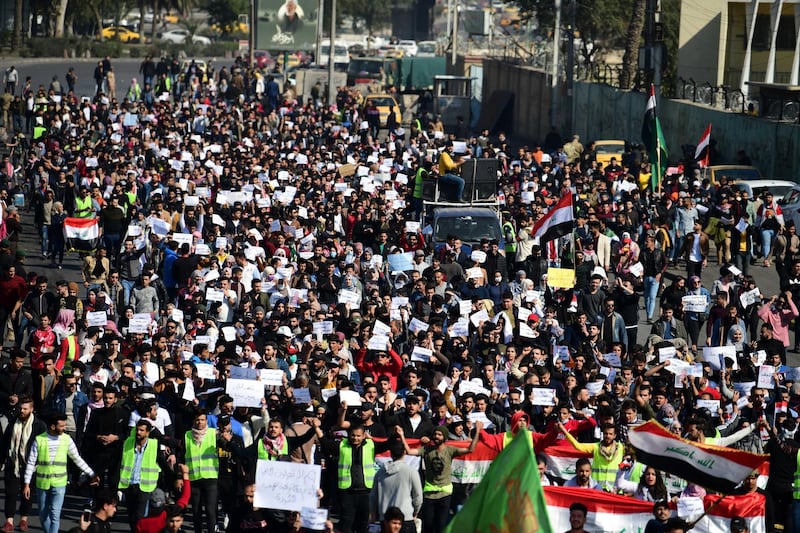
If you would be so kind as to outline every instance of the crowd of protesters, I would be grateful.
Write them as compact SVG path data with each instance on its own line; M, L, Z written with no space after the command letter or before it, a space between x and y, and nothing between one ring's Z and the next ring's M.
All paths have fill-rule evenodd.
M574 479L557 479L542 472L542 481L628 494L655 503L651 532L673 527L664 503L705 489L637 463L626 439L631 428L652 418L685 438L771 455L769 482L760 489L753 474L740 489L764 493L768 531L791 531L800 507L796 431L800 386L785 356L800 325L800 240L769 193L754 199L723 180L713 186L688 167L654 191L637 150L602 168L591 145L550 135L539 145L517 147L487 131L465 139L467 154L453 153L455 135L444 131L439 118L422 114L408 127L383 134L367 122L368 111L353 88L340 88L332 105L301 98L294 89L241 64L201 73L193 62L183 72L166 59L144 70L144 87L108 95L108 79L98 78L97 94L86 100L69 91L39 88L31 114L31 148L21 156L21 189L3 165L4 224L0 229L0 323L9 359L0 374L0 405L6 498L4 531L25 530L35 501L46 532L56 533L66 491L94 495L93 515L81 519L78 530L108 531L121 496L131 531L180 531L186 508L196 531L301 531L299 514L253 507L255 460L272 459L322 465L320 501L337 519L327 530L364 533L370 520L384 520L384 529L410 531L419 517L423 531L439 532L468 497L470 486L450 483L452 460L482 443L498 451L521 426L533 430L536 452L562 439L593 454L593 461L578 460ZM499 159L498 192L504 241L484 240L471 249L455 234L434 250L421 208L421 180L443 176L460 191L457 170L463 156ZM66 247L63 228L67 217L99 219L96 249L83 251L80 278L51 280L24 267L19 211L10 198L23 192L41 238L41 253L60 268ZM573 195L575 229L557 241L539 242L532 227L562 195ZM283 371L282 386L266 386L260 407L238 406L226 384L227 379L256 379L261 369ZM549 267L575 269L574 288L555 288L548 284ZM762 296L754 279L775 267L782 292ZM703 346L735 346L735 355L721 362L703 359ZM391 271L390 255L413 252L411 269ZM534 405L534 389L552 389L553 405ZM719 269L719 279L706 288L698 275L706 268ZM756 386L761 365L774 366L769 386ZM377 470L375 456L388 451L394 462ZM686 296L700 296L706 305L685 310ZM361 406L348 406L342 391L355 391ZM403 463L405 453L422 456L418 467ZM691 363L691 372L670 372L681 363ZM452 440L469 441L469 449L447 445ZM665 348L675 348L670 360L659 357Z

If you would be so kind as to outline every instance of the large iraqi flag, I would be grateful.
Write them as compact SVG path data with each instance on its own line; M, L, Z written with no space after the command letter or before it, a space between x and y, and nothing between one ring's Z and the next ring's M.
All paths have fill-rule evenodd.
M594 533L611 533L644 531L647 523L653 516L653 503L619 495L589 489L558 487L543 487L550 521L554 531L566 531L570 529L569 518L569 506L576 501L586 505L589 511L585 528ZM730 520L735 516L742 516L747 520L750 533L766 533L765 518L765 497L757 492L739 496L727 496L719 502L720 496L712 495L706 496L704 500L704 508L709 511L696 525L692 531L707 533L730 533Z
M99 242L99 223L97 218L66 218L64 224L64 234L67 249L71 251L86 252L94 251L97 247Z
M548 212L545 216L537 221L532 229L531 234L535 239L537 236L542 243L554 240L565 235L569 235L574 226L572 195L568 193L563 196Z
M674 436L656 422L651 420L633 429L629 434L629 442L636 450L638 460L657 469L675 474L688 481L728 495L742 480L768 460L768 456L750 453L725 447L693 442Z

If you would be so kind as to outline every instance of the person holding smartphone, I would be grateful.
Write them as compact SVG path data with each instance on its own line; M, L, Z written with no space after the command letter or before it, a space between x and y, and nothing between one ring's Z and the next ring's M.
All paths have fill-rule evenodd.
M98 533L112 533L112 520L116 512L119 501L116 493L108 489L103 488L97 491L93 502L92 511L84 511L81 515L79 521L79 525L70 529L68 533L79 533L83 532Z

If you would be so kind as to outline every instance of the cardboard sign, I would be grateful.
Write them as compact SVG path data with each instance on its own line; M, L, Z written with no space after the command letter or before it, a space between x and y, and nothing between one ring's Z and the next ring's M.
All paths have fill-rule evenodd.
M575 273L573 269L553 268L548 268L547 275L547 282L551 287L558 288L570 288L574 287L575 277Z

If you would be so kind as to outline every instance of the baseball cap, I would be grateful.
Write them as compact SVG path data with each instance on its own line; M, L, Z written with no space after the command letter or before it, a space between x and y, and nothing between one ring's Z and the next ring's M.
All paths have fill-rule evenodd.
M287 326L280 326L277 331L277 335L282 336L288 337L292 337L293 335L291 329Z

